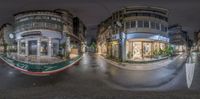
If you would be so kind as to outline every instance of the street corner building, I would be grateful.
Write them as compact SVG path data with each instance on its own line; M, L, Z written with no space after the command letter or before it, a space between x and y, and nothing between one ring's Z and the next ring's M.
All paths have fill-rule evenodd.
M63 53L63 56L66 50L68 54L69 53L77 55L81 52L81 42L84 42L85 33L85 29L83 24L78 22L78 25L73 25L74 23L74 18L70 12L62 10L49 11L39 10L37 11L27 11L15 14L15 30L17 45L17 54L20 55L30 56L28 55L44 56L53 57ZM79 24L81 24L83 27L81 32L77 31L78 29L79 31Z
M193 50L197 52L199 52L200 50L200 30L194 33L194 49Z
M13 46L15 46L13 50L15 49L17 53L13 53L11 54L16 54L18 56L37 56L41 58L48 58L60 56L64 56L68 55L75 56L80 54L84 52L85 40L85 36L86 28L82 21L77 17L74 17L69 11L61 9L57 9L52 11L50 10L37 10L27 11L21 12L14 14L14 25L8 24L4 24L1 29L2 41L1 51L3 51L4 48L3 48L5 44Z
M7 23L6 23L2 25L1 24L0 31L0 54L6 53L8 48L12 49L16 51L15 46L12 45L15 43L13 31L14 31L14 29L11 24Z
M182 29L182 26L178 24L175 24L170 26L169 25L168 30L170 41L170 43L174 50L174 54L180 54L187 53L192 45L192 43L190 39L189 40L188 32Z
M68 11L63 9L57 9L55 10L33 10L25 11L14 14L14 20L13 24L6 23L1 26L0 31L0 44L1 58L5 61L12 66L24 71L28 71L41 72L48 71L46 72L60 70L70 65L80 59L80 58L85 51L86 43L85 37L86 33L86 27L82 21L77 17L72 14Z
M99 23L99 27L97 39L97 44L98 48L97 49L98 53L112 58L119 59L123 61L149 61L153 60L158 59L158 54L162 52L169 46L168 27L168 10L163 8L154 7L140 6L129 6L131 7L126 7L113 13L112 15L100 24ZM164 55L159 55L164 57L166 56ZM160 60L163 57L159 57Z

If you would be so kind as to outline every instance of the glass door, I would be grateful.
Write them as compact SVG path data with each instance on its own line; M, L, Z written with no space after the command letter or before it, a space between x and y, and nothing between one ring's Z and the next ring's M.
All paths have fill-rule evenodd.
M48 54L48 41L41 41L40 52L42 56L47 56Z
M28 51L29 55L37 55L37 40L30 40L32 41L28 41Z

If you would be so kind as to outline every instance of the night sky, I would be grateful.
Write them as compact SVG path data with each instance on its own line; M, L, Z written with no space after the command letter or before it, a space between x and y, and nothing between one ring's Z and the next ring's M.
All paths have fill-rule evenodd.
M175 24L177 23L183 26L184 29L188 31L191 38L191 40L193 36L193 32L199 30L200 28L200 0L164 0L113 0L1 0L0 3L0 25L4 23L8 22L12 23L14 18L12 15L18 12L28 10L53 10L58 8L70 10L69 11L80 18L86 25L88 29L87 34L88 40L92 39L90 38L95 38L96 34L97 26L98 24L109 16L110 16L112 12L126 6L136 6L140 5L149 6L153 6L162 7L167 9L170 11L169 20L169 24Z

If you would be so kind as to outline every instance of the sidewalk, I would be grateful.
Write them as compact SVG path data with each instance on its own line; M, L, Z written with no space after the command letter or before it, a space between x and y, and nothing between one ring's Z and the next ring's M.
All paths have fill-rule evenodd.
M43 56L29 55L30 56L18 55L16 54L18 53L11 53L11 54L6 57L8 57L18 61L30 64L36 64L40 65L51 64L57 63L68 60L76 58L78 55L70 54L69 58L65 59L61 59L60 57L53 56L55 57Z
M58 63L50 64L41 65L33 64L26 63L15 60L4 56L0 56L0 60L1 59L10 66L20 71L25 74L37 76L44 76L57 73L58 72L60 72L66 69L71 67L80 60L83 56L81 55L82 56L78 56L78 57L71 60L63 61Z
M185 53L180 55L179 55L175 57L172 59L167 59L156 62L146 63L132 63L134 64L126 63L120 63L107 59L102 56L99 56L102 58L107 62L119 68L130 70L150 70L159 69L159 68L167 66L171 63L176 61L181 58L181 59L186 60L187 58L187 54Z

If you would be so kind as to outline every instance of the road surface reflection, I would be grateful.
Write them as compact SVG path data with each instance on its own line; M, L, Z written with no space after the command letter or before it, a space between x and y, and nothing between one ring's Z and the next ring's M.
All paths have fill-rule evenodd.
M29 88L29 89L37 87L38 88L44 88L42 87L49 88L63 88L63 87L68 89L69 87L74 89L74 87L79 88L76 90L87 88L99 88L103 90L106 88L126 90L154 90L158 91L173 90L181 90L188 89L188 84L190 89L200 89L199 85L200 81L200 69L197 65L200 63L198 60L197 55L193 59L196 66L194 70L194 66L190 66L186 68L184 63L180 66L176 66L183 61L176 61L168 66L161 68L153 70L138 71L130 70L125 70L112 65L108 63L102 58L95 54L89 53L85 53L82 59L76 65L71 68L66 70L61 73L44 77L36 77L23 74L12 68L6 65L5 62L1 61L0 80L1 78L0 90L17 90L25 88ZM186 77L186 74L191 75ZM106 87L100 87L104 85ZM189 77L189 81L188 78L186 78Z
M97 62L100 68L99 69L99 73L102 77L103 80L104 78L104 82L113 87L118 89L129 90L167 90L186 89L188 84L189 83L185 83L188 81L186 74L189 75L190 79L190 84L192 84L191 75L194 75L194 65L185 67L185 63L181 63L183 64L178 68L172 68L172 66L169 66L153 70L143 70L145 71L139 70L128 70L122 69L107 63L103 60L99 58L98 57ZM173 63L169 65L176 65L176 63Z

